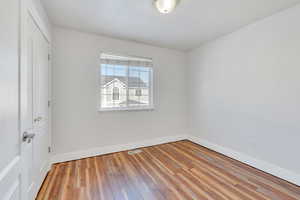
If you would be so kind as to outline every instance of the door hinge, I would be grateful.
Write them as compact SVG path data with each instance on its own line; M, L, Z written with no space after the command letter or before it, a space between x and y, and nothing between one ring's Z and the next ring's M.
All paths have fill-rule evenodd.
M48 59L50 62L51 58L51 55L49 53L48 55Z
M51 101L48 101L48 107L51 107Z
M48 153L51 153L51 147L48 147Z

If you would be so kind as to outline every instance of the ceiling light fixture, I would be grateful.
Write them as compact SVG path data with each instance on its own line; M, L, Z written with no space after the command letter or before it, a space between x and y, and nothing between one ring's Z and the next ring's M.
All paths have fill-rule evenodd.
M158 11L163 14L167 14L173 11L178 4L180 0L154 0L154 4Z

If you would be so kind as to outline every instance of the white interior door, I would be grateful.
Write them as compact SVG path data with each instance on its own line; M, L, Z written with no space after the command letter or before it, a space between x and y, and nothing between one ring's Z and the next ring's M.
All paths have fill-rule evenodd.
M26 60L27 64L22 67L21 72L21 131L26 138L22 144L22 150L24 157L26 168L27 181L26 188L26 195L29 200L33 200L35 197L46 175L49 168L49 155L48 148L50 145L50 140L48 128L48 66L49 68L48 59L48 43L32 17L29 13L26 12L26 50Z
M48 100L49 98L48 92L49 62L48 56L49 54L49 46L48 42L40 30L34 22L33 24L33 18L29 16L29 20L32 21L34 31L33 35L34 41L33 50L34 54L33 59L34 59L33 66L33 80L35 80L33 87L33 112L33 127L36 135L33 141L33 155L34 171L37 173L35 177L38 186L40 186L44 179L47 173L49 166L49 152L48 150L50 145L49 126Z
M19 61L20 57L19 48L19 37L20 25L19 11L21 1L17 0L8 0L4 1L0 1L0 82L0 134L1 138L0 143L0 200L23 200L22 195L22 186L24 182L24 176L22 160L22 152L20 147L21 141L21 135L19 129Z

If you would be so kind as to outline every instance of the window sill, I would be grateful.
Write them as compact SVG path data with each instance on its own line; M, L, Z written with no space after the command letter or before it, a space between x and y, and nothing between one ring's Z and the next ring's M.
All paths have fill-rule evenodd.
M133 107L127 108L129 107L121 108L101 108L97 111L100 112L107 112L114 111L112 112L119 111L152 111L154 110L154 106L148 106L146 107Z

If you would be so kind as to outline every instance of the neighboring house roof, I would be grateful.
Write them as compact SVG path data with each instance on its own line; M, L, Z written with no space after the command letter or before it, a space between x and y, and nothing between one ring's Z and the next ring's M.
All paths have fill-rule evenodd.
M126 85L127 81L127 77L121 76L111 76L107 75L109 76L103 76L103 86L105 86L111 84L114 80L118 80L122 82L122 83ZM134 88L138 87L147 87L147 85L141 78L137 77L129 77L128 80L128 86L129 88L134 87Z

